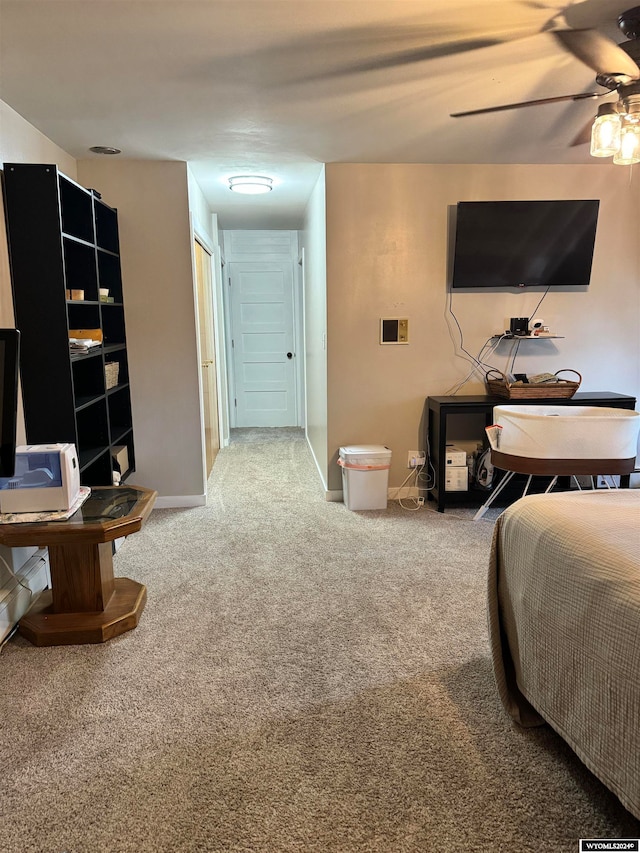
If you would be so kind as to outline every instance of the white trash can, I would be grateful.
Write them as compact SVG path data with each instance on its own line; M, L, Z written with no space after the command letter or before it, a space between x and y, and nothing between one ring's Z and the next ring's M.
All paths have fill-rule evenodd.
M356 445L340 447L338 463L342 468L343 500L349 510L367 510L386 509L387 505L388 480L392 451L385 446L374 445Z

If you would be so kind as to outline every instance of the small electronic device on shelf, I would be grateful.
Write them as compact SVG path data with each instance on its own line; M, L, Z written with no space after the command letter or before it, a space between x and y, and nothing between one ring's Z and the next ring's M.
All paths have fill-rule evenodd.
M78 460L75 446L71 444L52 444L50 445L29 445L17 447L15 455L15 470L13 476L0 479L0 513L17 513L68 510L77 499L80 491L80 480Z
M512 317L510 320L510 326L509 331L514 336L529 336L529 317Z

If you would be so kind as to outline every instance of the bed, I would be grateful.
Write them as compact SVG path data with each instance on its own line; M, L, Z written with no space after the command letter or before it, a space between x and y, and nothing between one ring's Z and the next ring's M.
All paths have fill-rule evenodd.
M629 811L640 819L640 490L626 489L587 492L533 495L520 499L505 511L496 521L490 563L488 596L489 626L494 670L500 697L507 712L523 727L548 723L563 737L588 768L619 798Z

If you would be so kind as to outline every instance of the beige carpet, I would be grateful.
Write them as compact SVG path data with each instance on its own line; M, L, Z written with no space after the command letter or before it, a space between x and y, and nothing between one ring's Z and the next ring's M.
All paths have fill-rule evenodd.
M577 851L579 837L640 837L640 827L549 728L520 731L505 717L494 688L486 631L485 584L492 520L473 522L459 513L407 512L392 503L387 511L353 513L340 503L326 503L304 437L298 430L236 430L232 445L219 453L211 479L208 507L186 510L155 510L145 529L127 540L116 557L116 573L148 584L148 603L137 629L105 645L38 649L16 636L1 654L0 747L3 777L0 811L1 853L181 853L408 851Z

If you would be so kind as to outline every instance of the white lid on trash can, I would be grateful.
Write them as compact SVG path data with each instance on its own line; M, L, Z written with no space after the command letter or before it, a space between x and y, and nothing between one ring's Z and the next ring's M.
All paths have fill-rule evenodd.
M339 453L341 459L347 462L362 464L374 464L391 460L392 451L388 447L379 445L351 445L349 446L340 447Z

